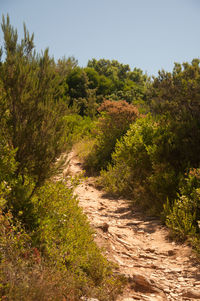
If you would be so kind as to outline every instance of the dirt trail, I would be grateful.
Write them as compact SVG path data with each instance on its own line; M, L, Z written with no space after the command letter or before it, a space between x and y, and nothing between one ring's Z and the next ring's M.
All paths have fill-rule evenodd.
M104 192L96 189L93 184L95 179L89 178L76 188L75 192L80 200L80 204L96 232L95 239L98 245L106 250L105 253L108 259L111 260L119 265L118 273L125 275L129 281L123 295L115 301L150 300L200 300L200 272L198 264L195 261L189 247L185 245L180 245L169 241L167 229L157 220L150 218L144 216L141 211L130 209L129 201L120 199L113 199L106 196ZM70 155L69 172L74 175L82 171L80 162L73 152Z

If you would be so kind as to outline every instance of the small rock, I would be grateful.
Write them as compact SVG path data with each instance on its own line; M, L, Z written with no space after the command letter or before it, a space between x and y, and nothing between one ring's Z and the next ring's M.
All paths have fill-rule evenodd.
M169 272L173 273L179 273L183 270L182 269L177 267L178 268L172 268L174 269Z
M191 272L193 273L197 271L197 268L195 267L189 267L189 269L188 267L186 271Z
M121 261L121 259L115 255L113 255L113 256L118 263L119 265L124 266L125 265L123 261Z
M127 247L131 247L131 245L124 240L117 237L116 236L116 240L122 244Z
M164 269L164 272L167 273L171 273L173 271L169 269Z
M185 282L185 278L182 277L178 277L178 281L181 282Z
M148 248L144 250L147 252L155 253L156 251L156 250L152 248Z
M98 229L99 228L103 230L103 232L108 232L109 225L107 223L103 223L103 224L98 225Z
M155 260L157 259L157 257L146 254L139 254L140 259L141 258L145 258Z
M150 265L150 268L154 269L158 269L158 266L153 263Z
M136 274L132 274L132 280L135 284L135 288L139 290L140 292L140 290L152 293L155 292L159 292L161 291L156 285L154 281L142 275L138 274L134 273Z
M135 226L140 224L144 222L140 221L135 221L137 220L129 222L125 225L130 226Z
M188 290L182 293L182 297L192 298L196 299L200 299L200 290L196 291L198 290L189 289Z
M173 250L168 250L168 255L171 256L175 255L175 251Z
M165 293L170 293L171 292L170 289L166 288L164 290Z
M115 252L116 249L114 245L112 244L111 243L111 247Z
M138 295L135 294L130 296L134 299L130 299L133 300L141 300L141 297Z
M138 229L137 234L144 234L144 230L139 230Z

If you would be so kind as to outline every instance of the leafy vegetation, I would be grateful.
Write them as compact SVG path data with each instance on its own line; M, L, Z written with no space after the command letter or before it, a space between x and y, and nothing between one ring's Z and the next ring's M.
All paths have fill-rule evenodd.
M114 300L120 289L121 284L118 278L113 276L112 266L103 256L93 240L93 233L84 214L78 206L78 200L74 197L73 191L76 180L68 183L55 182L54 174L60 171L62 153L69 150L76 141L82 138L84 134L90 135L92 124L93 109L89 103L86 107L87 116L82 117L76 113L79 109L75 105L71 106L70 101L71 94L66 95L67 88L66 79L77 67L76 62L73 58L60 60L57 64L49 57L47 49L40 55L36 54L32 38L24 25L24 36L19 43L17 33L10 24L9 17L3 18L2 27L4 38L4 59L0 63L0 300L80 300L81 296L96 297L100 300ZM88 99L93 102L92 93Z
M114 149L116 142L120 137L124 135L132 122L137 118L139 114L137 108L132 105L124 101L115 101L105 100L99 108L99 112L101 112L101 116L100 116L96 125L96 132L95 130L96 137L91 151L86 159L86 167L95 170L99 170L106 167L108 163L111 159L111 155Z
M113 276L112 265L106 261L93 241L93 233L73 194L74 183L55 182L55 176L62 167L62 155L75 146L87 169L91 172L100 174L99 181L110 194L127 197L145 209L161 217L172 232L172 236L182 241L187 240L199 251L200 195L200 60L194 59L191 63L175 64L172 72L159 71L158 76L150 79L141 69L133 69L115 60L91 59L85 68L79 67L76 59L72 57L59 59L56 63L49 55L46 49L40 56L34 49L33 37L24 26L24 36L19 43L17 32L11 25L8 17L3 17L2 26L4 44L1 50L0 75L0 296L6 300L80 300L81 296L96 297L100 300L114 300L120 289L120 281Z
M9 300L65 300L78 301L82 295L97 297L101 300L113 300L119 291L120 285L112 275L111 267L103 257L93 241L89 227L82 212L77 207L77 201L70 198L70 193L62 183L51 185L53 192L48 190L49 186L41 189L46 194L42 196L46 211L52 209L53 204L50 204L48 197L52 193L50 200L57 201L59 199L58 205L62 206L66 200L66 194L68 195L67 206L54 208L54 215L51 219L50 213L44 221L40 221L40 226L38 229L41 242L36 244L33 239L24 229L20 223L15 220L10 212L4 213L0 213L0 283L0 295L2 299ZM62 187L59 197L55 193ZM71 219L67 222L63 221L66 217ZM79 219L74 224L75 217ZM56 225L52 224L56 221Z
M163 71L159 72L158 78L154 78L147 92L147 101L151 114L143 116L130 126L130 130L116 143L115 149L112 155L112 164L108 164L106 168L101 171L100 183L104 185L105 189L110 192L119 195L128 195L132 200L145 208L163 216L166 223L171 229L175 236L181 240L193 237L198 241L199 233L198 220L199 222L199 194L198 169L200 164L199 151L199 131L200 127L199 110L199 79L200 73L199 60L195 59L191 63L176 64L172 73Z

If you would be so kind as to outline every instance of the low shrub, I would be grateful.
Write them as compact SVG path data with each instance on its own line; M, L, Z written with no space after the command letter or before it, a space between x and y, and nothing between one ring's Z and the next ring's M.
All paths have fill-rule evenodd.
M199 234L200 212L200 169L190 169L188 173L181 183L179 192L176 199L172 204L166 203L164 207L164 212L167 226L171 229L173 236L179 239L183 240L187 239L191 240L192 239Z
M139 114L137 108L130 104L125 101L115 101L105 100L101 105L98 110L101 114L97 123L96 128L96 137L95 142L92 149L90 153L86 159L86 167L92 170L98 171L102 168L106 168L107 164L111 161L111 155L114 150L115 145L118 139L125 134L128 129L130 124L135 121Z
M93 240L93 233L85 216L82 211L78 206L78 201L73 195L73 190L66 187L63 183L59 182L56 183L48 182L38 190L32 200L36 216L38 217L38 227L29 234L9 211L6 213L0 212L0 297L3 300L31 300L63 300L76 301L80 300L81 296L95 297L102 301L105 300L114 300L120 289L120 280L113 276L112 266L103 256Z
M81 294L81 290L90 291L86 284L81 283L69 270L60 268L50 263L37 247L33 247L31 237L25 232L20 223L13 219L13 217L11 213L4 214L0 211L0 300L32 301L39 300L43 301L58 300L66 300L73 301L78 300Z
M83 117L77 114L69 114L64 117L65 125L66 123L66 131L65 135L67 142L68 149L72 149L71 148L74 144L78 142L84 137L90 137L92 136L91 131L93 130L95 123L90 117L86 116Z
M167 196L171 199L176 195L177 184L179 177L178 171L176 171L168 159L173 150L173 133L170 132L167 126L163 127L150 116L152 115L147 115L147 116L139 119L131 125L126 135L119 140L116 144L115 150L112 155L112 165L109 163L107 170L101 171L100 182L105 188L107 192L113 193L119 196L129 197L143 207L157 212L161 212Z

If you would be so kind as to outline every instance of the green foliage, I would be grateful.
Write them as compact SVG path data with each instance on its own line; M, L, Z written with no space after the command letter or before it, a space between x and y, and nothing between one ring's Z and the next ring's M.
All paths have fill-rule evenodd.
M70 263L77 261L74 259L78 254L80 255L86 253L85 251L92 239L88 224L86 221L86 217L82 214L81 210L78 206L78 201L73 196L73 191L66 188L64 184L60 183L52 184L54 183L48 183L40 189L34 199L35 206L39 220L39 228L41 232L41 241L43 241L46 246L46 252L55 259L59 253L59 258L57 262L62 261Z
M100 78L98 73L94 68L90 67L86 67L85 69L84 67L84 70L87 75L89 82L89 89L95 89L99 86Z
M75 58L64 58L55 63L46 50L39 56L34 50L33 35L30 36L25 26L23 39L19 43L17 32L10 24L9 17L3 18L2 27L4 38L4 54L5 60L0 62L0 300L60 300L79 301L81 296L96 297L101 301L115 300L120 287L119 281L113 276L112 267L102 255L93 240L93 232L74 195L73 188L77 182L77 177L71 183L49 182L59 167L63 153L75 144L79 154L85 160L85 166L92 171L101 171L100 182L107 191L119 196L129 197L146 209L162 215L173 236L182 240L186 239L200 251L199 231L200 227L200 94L200 59L194 59L191 63L175 64L173 72L159 71L158 77L150 81L146 74L136 67L132 72L128 65L120 64L117 60L92 59L86 68L80 68ZM142 116L138 113L145 113L151 111L151 115Z
M111 155L114 149L115 145L117 141L121 136L125 134L128 129L130 124L138 117L138 110L133 106L124 101L111 101L107 100L97 109L101 112L101 116L98 121L98 123L96 127L97 131L96 136L96 141L91 152L86 160L86 166L92 169L100 170L102 168L106 168L107 165L111 158Z
M64 77L65 79L66 77L73 69L77 67L78 63L78 62L73 56L66 59L64 56L62 59L58 59L56 66L56 70L64 81Z
M67 142L68 148L70 148L76 143L80 141L84 137L86 140L86 137L90 137L92 135L92 131L95 125L95 123L89 116L85 116L83 117L77 114L69 114L64 117L64 121L66 125L66 130L65 134Z
M42 300L40 301L61 300L78 301L83 296L96 296L100 300L113 300L118 292L120 285L113 277L102 279L102 283L95 286L93 280L83 274L77 274L63 264L59 266L56 262L59 256L51 261L41 252L40 248L33 246L31 237L25 232L20 223L15 221L10 211L6 214L0 213L0 299L4 300L29 301ZM101 269L106 269L106 267L101 267L101 262L97 253L88 264L93 264L94 273L100 273ZM78 269L79 262L76 262L76 268Z
M153 144L153 138L155 135L156 125L152 121L152 117L138 119L135 123L132 123L126 135L119 140L116 145L115 150L112 155L113 165L109 165L106 171L101 171L101 183L103 184L107 191L120 195L126 195L127 197L135 193L132 192L138 190L145 181L147 176L151 175L152 167L151 162L147 151L147 147Z
M0 298L4 298L10 300L42 300L60 300L67 298L66 300L79 301L81 296L91 296L96 297L100 300L114 300L120 288L120 282L112 274L111 266L101 254L94 242L89 224L78 205L78 201L73 195L73 191L69 189L62 183L46 183L38 192L34 197L33 201L35 213L38 219L38 229L29 234L9 211L5 214L0 209Z
M85 216L78 205L78 200L73 195L73 191L60 182L56 183L48 183L39 190L34 198L35 209L39 220L39 226L37 235L44 253L54 265L61 268L65 267L73 273L92 285L102 289L101 285L105 285L105 282L109 283L109 280L114 281L111 270L111 266L101 254L95 243L94 243L92 235L93 233Z
M152 85L148 88L148 99L153 117L148 116L137 121L132 125L127 133L121 140L117 142L114 153L112 155L112 165L110 164L106 171L101 172L100 181L108 191L118 195L129 195L130 198L147 208L153 209L157 212L161 214L164 203L164 217L167 225L171 228L173 233L182 240L193 237L196 244L200 245L198 237L200 216L199 209L199 173L198 169L200 162L200 143L199 139L200 135L199 111L199 82L200 76L199 59L194 59L192 63L176 64L172 73L160 71L158 77L153 79ZM183 180L184 174L190 168L187 178Z
M164 207L164 212L167 226L172 230L173 235L182 240L195 237L199 232L200 210L200 169L190 169L187 176L185 177L180 186L180 191L177 198L170 206L169 201Z
M176 195L176 186L179 176L168 159L173 150L173 144L170 144L173 134L165 126L164 128L149 115L139 119L131 125L126 135L119 140L116 145L115 150L112 155L113 165L109 165L107 171L102 171L100 180L106 189L108 191L115 194L128 196L141 205L147 208L154 209L157 211L162 211L162 206L165 201L167 196L171 199Z
M34 50L33 38L24 27L24 36L19 43L17 32L10 24L9 17L3 18L2 27L4 38L4 54L5 60L0 62L0 299L11 300L62 300L79 301L81 296L96 297L100 300L114 300L119 290L120 285L118 280L113 276L112 267L102 255L93 240L93 233L85 216L78 206L78 201L73 195L73 190L60 183L47 182L54 174L58 167L57 163L68 142L69 147L84 135L90 137L93 123L90 117L94 118L96 111L96 89L89 85L87 76L83 69L78 69L75 59L59 60L57 64L49 57L47 49L39 56ZM81 114L91 116L82 118L78 115L70 115L66 104L69 99L76 100ZM75 186L76 179L70 185Z
M172 73L163 71L165 70L159 71L158 77L154 79L151 89L149 91L150 100L150 104L152 112L159 114L164 114L168 113L172 118L178 121L185 119L192 115L194 118L199 117L200 108L199 97L199 90L200 70L199 66L200 60L198 59L194 59L191 64L187 63L179 64L176 62Z
M146 97L147 88L146 84L148 80L147 76L143 74L142 70L135 68L131 72L129 65L122 64L115 60L110 61L110 60L101 59L97 61L96 59L93 59L88 62L88 66L85 71L88 72L89 78L97 85L97 95L106 97L108 99L121 100L125 99L127 102L136 104L137 103L145 101ZM92 68L96 73L90 71Z
M174 133L175 139L174 143L177 151L173 160L179 163L181 163L184 169L191 167L198 168L200 161L200 124L199 120L200 112L200 105L199 98L200 92L199 88L200 72L199 61L198 59L194 59L191 64L187 63L179 64L175 64L174 69L172 73L166 72L163 70L159 72L159 76L153 80L151 89L149 89L149 97L151 110L153 114L165 116L164 122L170 123L172 132Z
M76 99L84 97L86 97L86 91L88 87L88 80L87 76L85 72L82 68L78 67L75 67L69 74L66 79L66 81L69 87L69 95L73 101L74 97Z
M2 115L0 123L0 208L2 208L6 207L11 194L12 188L12 187L16 185L16 183L15 172L17 168L17 164L15 158L16 151L12 147L8 145L4 131L4 119Z
M58 74L56 73L54 61L48 56L48 50L45 50L44 54L40 56L35 54L33 47L33 34L31 38L24 25L24 36L20 43L18 43L17 31L10 25L9 16L6 20L3 16L2 28L4 36L5 60L0 66L1 96L4 106L4 111L7 115L6 124L9 144L16 150L16 160L18 163L17 174L33 176L36 185L41 185L44 180L50 176L51 172L51 167L55 161L56 157L62 152L64 143L63 136L65 128L62 117L66 110L64 105L59 100L61 93Z
M16 150L15 150L11 147L9 147L5 138L0 134L0 182L5 181L10 182L13 176L15 171L17 168L17 164L15 160L15 156ZM1 133L1 129L0 131Z
M187 239L189 235L194 236L196 232L196 225L195 227L194 223L196 220L196 212L194 211L193 210L195 206L194 201L183 195L184 196L179 196L179 198L174 201L172 209L170 209L169 213L166 217L166 225L171 229L172 229L174 235L180 239L182 240ZM165 208L164 206L164 210L166 210Z
M124 65L115 60L112 61L103 59L98 61L94 59L88 62L88 66L85 68L81 68L75 64L74 60L70 61L70 57L68 60L64 59L58 61L56 68L57 72L61 75L61 77L65 76L65 80L62 80L62 87L64 87L66 101L73 110L75 109L82 116L87 116L94 117L97 113L98 104L101 104L105 99L121 100L125 99L128 103L134 103L144 111L146 111L147 106L146 104L147 84L149 81L148 76L143 74L142 70L135 68L132 72L128 65Z
M97 105L97 101L96 92L98 84L98 80L96 77L95 70L94 70L90 68L85 69L78 67L76 67L68 74L66 78L66 82L68 87L68 89L67 93L69 94L70 100L69 104L72 109L76 108L78 113L82 116L87 116L94 117L96 114Z

